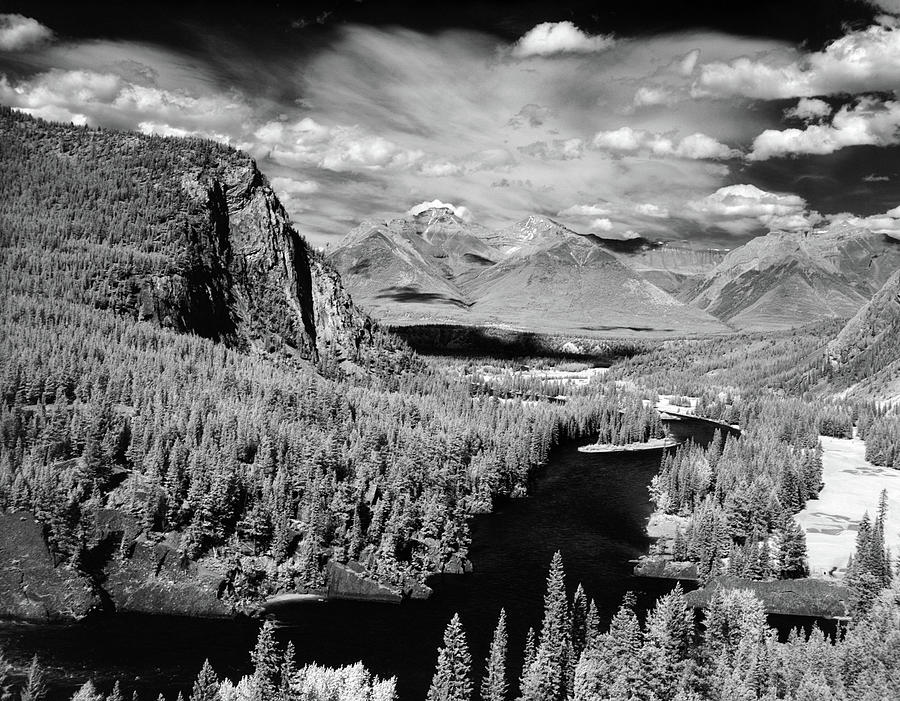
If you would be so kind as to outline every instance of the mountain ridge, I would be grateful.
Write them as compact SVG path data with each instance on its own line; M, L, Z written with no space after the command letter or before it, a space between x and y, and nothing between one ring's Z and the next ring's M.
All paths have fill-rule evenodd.
M445 208L437 208L382 223L366 222L349 233L327 258L340 272L355 299L381 319L393 324L446 323L507 326L521 329L557 332L659 331L664 332L726 332L727 328L709 315L689 307L635 273L593 235L579 233L547 217L533 214L496 231L464 221ZM434 237L436 228L443 236Z
M893 271L900 267L900 241L865 229L840 227L829 230L803 233L771 232L732 250L692 288L682 292L678 297L742 330L770 330L796 327L803 323L831 318L848 318L870 299Z

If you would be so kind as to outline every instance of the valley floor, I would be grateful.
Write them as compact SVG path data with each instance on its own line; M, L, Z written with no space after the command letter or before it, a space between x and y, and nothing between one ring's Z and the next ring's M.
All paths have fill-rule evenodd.
M874 465L865 459L865 443L859 439L840 439L822 436L823 456L823 477L824 487L816 500L811 500L796 518L806 532L810 573L811 577L828 578L831 571L836 578L844 574L850 555L854 552L858 523L866 511L874 519L880 492L887 489L888 499L885 540L893 552L900 550L900 471Z

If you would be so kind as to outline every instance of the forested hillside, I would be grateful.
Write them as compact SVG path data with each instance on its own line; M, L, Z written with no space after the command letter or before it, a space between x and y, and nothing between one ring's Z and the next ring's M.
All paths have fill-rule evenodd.
M160 138L50 124L5 110L0 116L4 142L0 199L3 298L0 313L0 508L32 513L45 530L51 561L122 608L165 609L172 588L203 602L176 609L183 612L218 612L283 590L321 589L331 563L353 562L358 574L410 591L433 570L466 568L468 514L490 509L493 495L525 493L530 472L559 438L591 433L621 398L588 387L564 405L509 403L473 394L466 378L425 365L397 339L376 329L354 309L334 273L301 241L250 159L238 152L206 141ZM3 581L7 614L45 616L62 615L24 568ZM5 534L14 557L19 540L11 527Z

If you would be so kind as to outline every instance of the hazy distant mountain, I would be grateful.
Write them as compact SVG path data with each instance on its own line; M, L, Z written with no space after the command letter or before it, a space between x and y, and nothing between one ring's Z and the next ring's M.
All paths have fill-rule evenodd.
M833 371L853 387L853 393L885 399L900 396L900 269L892 275L868 303L862 307L828 346L827 353Z
M497 324L538 331L573 331L642 330L688 332L721 332L726 328L708 314L682 303L623 264L596 236L579 234L545 217L532 216L496 232L461 220L446 209L430 209L418 215L383 223L367 222L349 233L328 259L340 272L354 299L381 320L393 323L444 323Z
M821 319L849 317L865 304L894 271L900 268L900 241L867 230L846 228L835 230L803 234L774 232L754 239L731 252L693 288L684 292L680 298L738 328L763 330L793 327Z
M638 273L645 279L671 294L676 294L697 284L703 277L720 263L728 252L726 249L717 249L701 246L689 241L654 242L641 237L629 239L599 239L600 244L609 250L625 265Z

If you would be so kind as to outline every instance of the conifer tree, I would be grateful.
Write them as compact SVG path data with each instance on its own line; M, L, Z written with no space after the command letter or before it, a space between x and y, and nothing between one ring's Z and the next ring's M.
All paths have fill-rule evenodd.
M439 648L436 669L427 697L427 701L471 701L472 691L472 684L470 679L471 659L459 615L455 613L444 632L443 647Z
M274 638L275 624L267 619L263 624L260 630L254 650L250 655L254 666L253 681L253 689L256 696L255 701L271 701L276 698L279 687L279 675L283 657L279 653Z
M523 674L522 697L528 701L548 701L565 698L565 685L570 637L570 620L567 596L565 588L565 576L561 554L558 550L552 558L544 601L544 615L538 644L534 660Z
M190 701L219 701L219 691L220 681L207 658L204 662L198 675L194 682L190 698Z
M20 701L42 701L46 694L47 689L46 687L45 674L38 661L37 655L35 655L29 667L25 685L22 690L20 696Z
M114 684L113 688L110 694L106 696L106 701L124 701L124 698L121 692L120 684L117 679Z
M508 687L507 678L507 626L505 610L501 609L497 625L494 633L486 663L485 673L481 687L481 695L482 701L505 701Z

